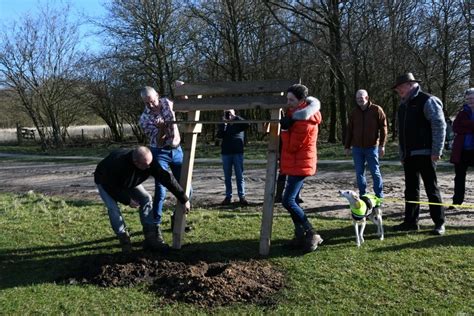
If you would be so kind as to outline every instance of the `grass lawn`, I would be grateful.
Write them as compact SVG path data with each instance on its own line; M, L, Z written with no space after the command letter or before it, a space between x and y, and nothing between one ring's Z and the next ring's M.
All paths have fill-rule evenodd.
M329 219L310 214L310 219L325 241L316 252L303 255L285 248L284 244L292 235L292 225L289 216L283 212L278 212L274 219L271 253L268 258L259 258L258 245L261 217L261 209L257 208L229 211L194 209L188 218L195 223L196 229L185 235L185 245L180 251L167 255L167 259L176 261L190 256L207 261L247 260L253 258L268 261L286 274L286 287L273 298L274 305L241 304L208 310L182 303L166 304L153 292L142 286L122 288L104 288L88 285L65 285L55 281L77 269L84 258L90 258L98 254L117 253L119 249L111 231L105 210L100 203L81 201L67 201L35 194L24 195L0 194L0 314L194 314L310 314L315 315L338 314L406 314L410 313L461 315L474 314L474 227L448 227L446 236L429 236L427 227L417 234L393 233L388 228L394 222L386 221L386 238L383 242L376 239L374 225L368 224L366 232L366 243L358 250L350 220ZM141 242L140 227L136 211L125 207L124 215L133 233L133 242ZM165 239L171 241L169 215L164 223Z

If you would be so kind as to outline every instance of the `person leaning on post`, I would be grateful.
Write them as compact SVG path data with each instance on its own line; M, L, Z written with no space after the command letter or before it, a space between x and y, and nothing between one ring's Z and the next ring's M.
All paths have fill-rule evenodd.
M145 86L140 93L141 98L145 105L144 110L139 119L139 123L148 138L150 148L153 155L153 160L155 164L159 164L163 169L171 171L175 178L179 181L180 178L184 155L181 145L181 137L176 123L168 123L171 121L176 121L176 116L173 110L173 101L165 97L161 97L153 87ZM163 208L166 196L166 189L159 180L155 179L155 193L153 203L154 222L159 231L162 222ZM176 87L183 85L183 81L175 81ZM171 218L172 227L174 223L174 213ZM186 227L187 231L191 227Z
M308 95L308 90L306 86L300 84L296 84L289 87L287 91L287 102L288 106L284 117L280 120L281 130L281 139L282 145L280 161L280 169L281 173L287 175L287 180L282 202L283 207L289 212L294 225L294 238L290 241L289 246L293 248L301 249L305 252L310 252L316 250L319 244L323 241L321 237L314 229L303 210L296 201L296 197L302 186L305 178L316 174L317 164L317 149L316 144L318 136L319 126L322 120L321 113L318 111L304 120L294 120L292 117L295 112L308 106L306 98Z
M143 229L144 237L143 249L153 251L166 250L170 247L164 242L161 232L154 221L154 215L152 209L152 199L150 195L141 184L151 176L161 183L173 193L180 203L184 204L186 211L190 210L190 202L184 191L171 173L165 170L158 164L154 163L151 151L147 147L141 146L132 150L128 149L119 149L112 152L98 164L94 173L94 179L101 197L107 208L109 218L112 228L119 240L123 253L131 252L132 248L129 233L118 203L124 204L134 208L139 208L140 221Z

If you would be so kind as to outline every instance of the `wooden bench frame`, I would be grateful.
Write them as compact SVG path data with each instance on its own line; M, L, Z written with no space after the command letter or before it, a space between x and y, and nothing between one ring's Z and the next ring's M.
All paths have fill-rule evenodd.
M190 192L194 163L197 135L202 129L202 125L199 121L200 111L233 109L237 110L261 108L270 110L271 118L267 121L269 126L269 135L264 195L263 212L260 235L259 253L265 256L269 254L271 241L274 199L277 171L277 164L279 152L279 139L280 129L279 122L281 109L287 105L286 94L287 88L298 81L296 80L269 80L267 81L241 82L222 82L199 84L185 84L176 88L174 110L178 112L187 112L187 119L184 129L180 129L184 136L184 155L180 183L188 196ZM173 233L173 248L180 249L182 245L186 221L184 205L178 204L175 214ZM262 120L255 121L249 120L250 123L257 122L261 124Z
M35 134L36 130L35 129L21 128L20 132L23 139L35 139Z

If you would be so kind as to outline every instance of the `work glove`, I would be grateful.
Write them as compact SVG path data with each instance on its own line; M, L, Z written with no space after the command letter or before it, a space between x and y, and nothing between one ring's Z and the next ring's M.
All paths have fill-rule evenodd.
M280 123L282 131L283 130L288 130L293 125L294 121L291 117L284 117L280 119Z

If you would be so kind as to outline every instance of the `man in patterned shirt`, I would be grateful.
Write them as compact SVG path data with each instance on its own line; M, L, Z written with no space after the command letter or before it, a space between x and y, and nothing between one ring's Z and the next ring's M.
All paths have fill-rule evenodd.
M166 170L170 170L179 182L183 160L183 152L180 143L181 138L178 129L177 124L167 122L176 120L175 114L173 110L173 102L166 98L161 98L154 88L147 86L141 90L140 95L145 104L145 108L140 118L139 123L147 136L148 136L150 148L153 155L153 161L160 164L161 167ZM157 239L164 247L168 247L161 237L160 225L162 220L162 210L166 194L166 189L160 182L155 179L155 194L153 202L154 223L157 227L158 232Z

